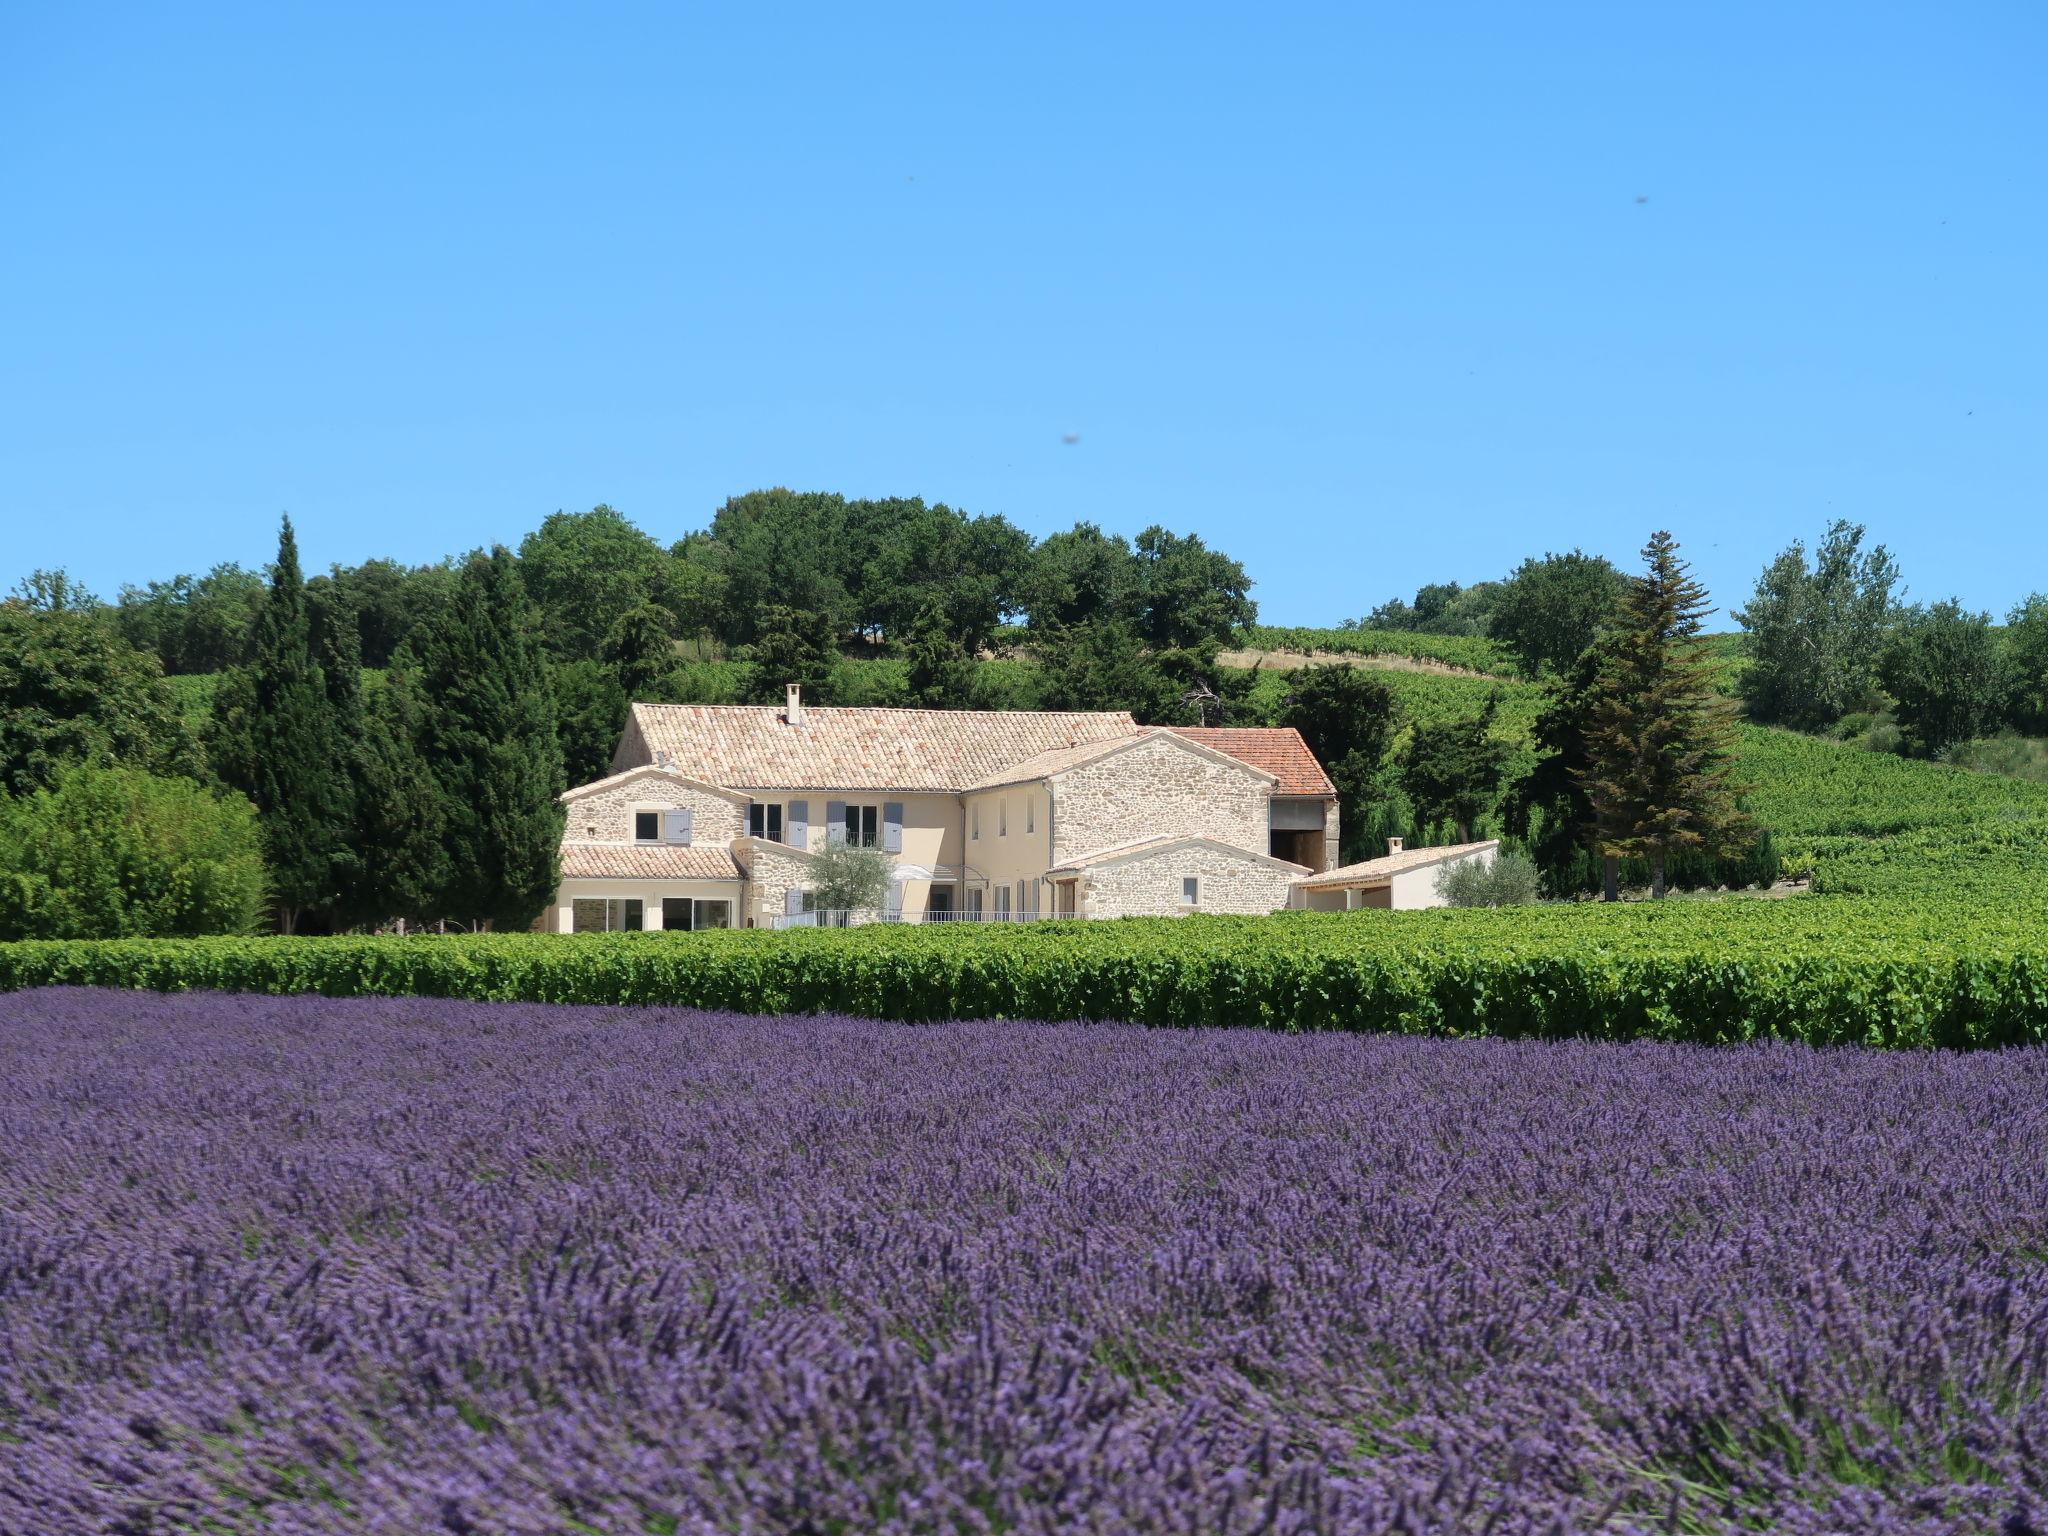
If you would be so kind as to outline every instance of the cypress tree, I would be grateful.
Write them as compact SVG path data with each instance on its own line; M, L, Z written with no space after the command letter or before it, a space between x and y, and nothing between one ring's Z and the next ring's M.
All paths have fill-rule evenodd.
M439 790L446 864L437 905L442 914L480 927L524 928L550 903L557 887L562 813L557 798L566 785L536 617L508 549L471 555L462 568L449 601L427 624L422 651L422 687L430 703L423 734L424 758Z
M1593 844L1606 862L1605 898L1618 899L1617 863L1622 856L1646 856L1651 864L1653 898L1664 895L1667 856L1676 848L1699 848L1713 853L1748 841L1755 830L1736 806L1732 772L1733 723L1729 709L1715 689L1715 667L1699 634L1709 606L1705 589L1689 576L1670 533L1659 530L1643 550L1647 571L1632 582L1623 600L1615 632L1601 653L1589 711L1581 785L1591 809Z
M1509 748L1493 731L1499 700L1494 694L1476 717L1416 723L1401 762L1401 783L1423 824L1449 819L1458 842L1471 841L1474 824L1496 800L1506 773Z
M378 917L364 887L365 845L362 829L365 807L365 720L361 675L361 649L357 610L347 590L328 578L316 578L306 586L312 652L321 675L337 761L344 775L351 835L340 840L334 854L334 884L324 912L333 927L342 928Z
M443 843L446 812L422 748L429 710L421 688L416 660L404 645L394 654L383 686L371 696L363 713L359 818L361 858L360 910L364 920L423 920L434 916L450 875Z
M314 655L310 617L293 528L288 517L282 523L277 562L253 628L247 699L247 758L238 768L249 781L241 786L257 806L279 928L290 934L306 910L327 907L336 900L346 875L353 834L353 808L347 764L322 669Z

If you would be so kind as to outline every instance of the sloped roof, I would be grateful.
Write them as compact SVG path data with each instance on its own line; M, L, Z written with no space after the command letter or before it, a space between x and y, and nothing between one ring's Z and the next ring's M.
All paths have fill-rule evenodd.
M580 840L561 844L561 874L564 879L694 880L739 880L743 876L731 852L725 847L665 844L606 843Z
M623 770L596 781L568 789L559 798L565 801L571 801L642 778L653 777L690 786L743 804L749 799L745 794L705 780L694 778L671 767L641 764Z
M1498 847L1497 839L1462 844L1408 849L1401 852L1315 874L1296 882L1301 887L1311 889L1341 889L1383 884L1396 875Z
M967 787L972 790L992 789L1006 785L1040 780L1090 763L1148 740L1165 739L1213 758L1228 758L1231 765L1249 768L1265 777L1273 776L1256 765L1188 739L1181 733L1161 728L1143 728L1129 735L1052 749L1006 767Z
M1070 872L1129 859L1150 857L1187 844L1202 844L1226 853L1285 869L1308 873L1308 867L1278 858L1264 852L1243 848L1204 836L1165 834L1089 851L1064 860L1050 870L1049 875Z
M1277 795L1333 797L1336 789L1297 728L1289 727L1169 727L1176 734L1236 758L1275 776L1273 793Z
M670 767L689 776L738 789L958 791L1030 757L1068 746L1137 734L1141 730L1128 712L1010 712L805 706L802 725L790 726L782 706L667 705L635 703L631 711L648 754L667 752Z

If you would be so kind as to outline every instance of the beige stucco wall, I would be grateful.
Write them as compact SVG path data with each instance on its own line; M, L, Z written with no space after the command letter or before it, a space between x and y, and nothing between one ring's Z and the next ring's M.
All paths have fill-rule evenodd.
M1197 843L1101 865L1083 871L1081 916L1100 918L1175 915L1190 913L1266 914L1287 907L1293 881L1301 871L1234 850ZM1189 909L1182 901L1182 879L1192 875L1201 881L1198 906Z
M570 879L562 882L547 921L547 931L566 933L573 932L573 903L579 899L637 899L643 901L645 928L651 931L661 929L661 901L665 898L684 898L731 902L733 926L743 925L742 883L738 881L674 881L607 879Z
M1050 895L1041 882L1052 861L1053 800L1045 783L1037 782L971 793L962 797L965 857L969 872L968 888L978 883L988 894L984 896L986 911L995 910L994 889L1008 886L1014 909L1018 880L1026 882L1026 908L1030 905L1030 891L1036 886L1039 911L1049 910ZM972 836L976 806L981 820L979 840ZM968 901L963 893L958 905L965 911Z
M1271 782L1245 765L1202 753L1169 736L1162 736L1058 775L1053 781L1054 831L1053 863L1100 849L1162 835L1199 835L1264 854L1269 845L1267 806Z
M572 839L627 843L634 842L634 812L686 807L692 810L692 846L724 847L745 832L745 804L667 775L648 773L627 782L566 801L565 836Z
M1397 875L1391 881L1392 909L1410 910L1449 905L1436 889L1436 881L1445 868L1456 864L1475 863L1485 867L1494 861L1496 849L1483 850Z

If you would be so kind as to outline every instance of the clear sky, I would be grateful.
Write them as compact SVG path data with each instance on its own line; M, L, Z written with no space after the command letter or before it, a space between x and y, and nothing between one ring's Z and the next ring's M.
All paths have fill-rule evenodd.
M0 8L0 588L34 566L64 566L98 590L271 554L279 512L293 513L309 566L386 555L413 561L520 536L551 510L610 502L666 541L704 524L725 496L766 484L940 500L1044 533L1080 520L1196 531L1247 562L1269 621L1331 623L1428 580L1495 577L1527 553L1577 545L1630 562L1649 530L1669 525L1721 600L1737 605L1771 552L1846 515L1895 549L1913 595L2003 610L2048 579L2048 88L2048 11L2036 4L1198 5L31 5Z

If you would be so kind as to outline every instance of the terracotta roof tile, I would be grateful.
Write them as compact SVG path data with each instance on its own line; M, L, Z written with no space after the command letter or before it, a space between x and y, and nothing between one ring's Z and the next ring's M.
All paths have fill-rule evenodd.
M1137 734L1140 728L1127 712L1043 712L963 711L806 706L803 725L789 726L782 706L665 705L637 703L631 709L648 753L667 752L669 766L685 774L737 789L880 790L957 792L1030 757L1068 746Z
M1460 856L1498 847L1497 839L1463 844L1405 849L1401 852L1319 873L1295 882L1305 888L1338 888L1383 883L1394 875L1425 867Z
M691 846L658 843L638 844L567 841L561 845L561 874L564 879L733 880L743 878L731 851L725 847Z
M1335 796L1336 790L1298 730L1290 727L1170 727L1175 733L1210 748L1228 754L1276 776L1273 794L1287 796Z

